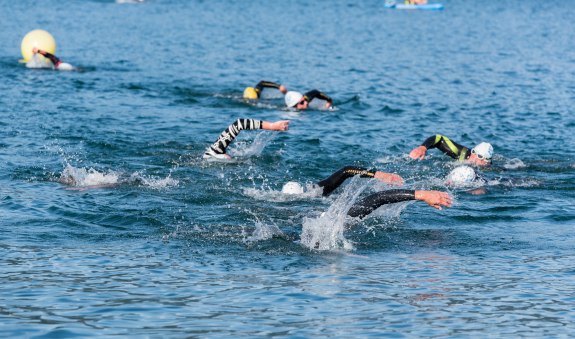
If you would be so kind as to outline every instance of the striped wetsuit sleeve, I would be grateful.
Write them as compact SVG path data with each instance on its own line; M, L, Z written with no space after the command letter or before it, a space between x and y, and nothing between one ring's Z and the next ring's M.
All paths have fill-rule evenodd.
M356 175L360 175L362 177L374 177L376 170L369 170L365 168L353 166L346 166L337 171L324 180L320 181L317 185L323 188L323 196L326 196L330 194L337 188L347 179L352 177Z
M324 100L330 103L331 104L333 104L333 100L329 96L324 93L319 91L315 89L305 93L304 96L308 102L309 102L316 98L319 99Z
M371 213L382 205L406 201L415 200L415 190L396 189L394 190L388 190L375 193L368 196L355 203L348 212L348 216L363 218Z
M450 140L448 137L438 134L426 139L421 145L424 146L428 149L437 148L449 156L455 159L462 161L468 158L470 154L470 152L468 148Z
M238 119L222 132L216 141L210 147L211 150L218 154L226 154L226 149L232 141L236 138L240 131L245 129L248 130L261 129L263 123L261 120L249 119Z

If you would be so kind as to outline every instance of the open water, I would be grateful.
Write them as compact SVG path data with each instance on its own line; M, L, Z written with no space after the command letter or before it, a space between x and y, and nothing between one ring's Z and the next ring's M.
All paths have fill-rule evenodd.
M2 1L0 7L0 333L2 337L60 338L96 336L165 337L567 337L575 334L575 204L575 117L575 79L574 28L575 6L570 2L445 0L444 12L385 10L383 1L215 1L151 0L138 4L120 4L113 1ZM294 180L310 186L345 165L360 165L400 174L408 188L449 190L456 201L452 208L438 211L419 201L388 206L362 222L343 218L354 199L388 186L366 179L352 179L326 199L309 194L295 198L279 193L284 182ZM475 195L445 187L442 179L456 164L434 149L424 161L411 161L406 155L426 138L439 132L468 147L489 140L496 150L492 168L480 170L488 180L485 195ZM282 108L282 98L272 95L256 104L242 101L241 92L262 79L281 82L291 89L303 91L318 88L335 98L335 111L288 112ZM232 145L233 163L205 163L200 156L224 128L239 117L269 120L291 119L289 132L244 131ZM27 69L20 62L20 41L28 31L39 28L52 32L58 44L57 56L79 68L73 72Z

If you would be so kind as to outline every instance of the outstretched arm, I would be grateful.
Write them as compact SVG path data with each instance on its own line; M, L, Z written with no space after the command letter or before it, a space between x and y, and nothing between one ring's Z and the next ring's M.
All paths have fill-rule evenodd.
M218 138L208 149L204 154L204 157L221 154L225 154L227 148L240 132L240 131L245 129L249 130L258 129L262 129L278 131L284 131L288 130L289 122L288 120L274 122L270 122L252 119L238 119L222 132Z
M399 175L395 174L380 172L382 171L370 170L362 167L352 166L347 166L340 169L325 179L317 183L317 185L323 188L323 196L326 196L330 194L336 189L347 179L357 175L362 177L375 178L388 183L397 184L403 184L403 179Z
M453 141L447 137L440 134L428 137L420 146L414 148L409 155L412 159L416 159L423 160L428 149L437 148L449 156L455 159L464 160L468 155L468 148L457 143Z
M307 100L309 102L316 98L319 99L323 100L327 102L326 105L327 109L333 105L333 101L331 97L320 91L315 89L305 93L304 96Z
M62 63L61 60L52 54L46 51L34 47L32 51L35 55L37 53L42 55L50 60L56 68Z
M284 94L287 93L287 88L281 84L269 81L262 80L257 84L255 88L258 93L262 93L260 92L265 88L273 88L277 89Z
M444 206L449 207L451 206L451 198L447 193L438 191L405 190L401 189L377 192L368 196L355 203L348 212L348 216L355 217L364 218L382 205L413 200L420 200L435 208L440 209Z

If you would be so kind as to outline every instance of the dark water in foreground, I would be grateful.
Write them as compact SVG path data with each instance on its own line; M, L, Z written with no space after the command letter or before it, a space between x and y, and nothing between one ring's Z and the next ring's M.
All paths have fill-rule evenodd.
M568 2L506 1L480 5L471 1L445 1L445 12L385 10L381 1L256 2L152 0L142 4L117 4L111 1L22 1L1 3L0 95L0 334L4 337L85 337L90 336L181 337L356 337L379 336L401 337L570 336L575 330L575 242L573 238L575 177L573 17L575 8ZM422 162L410 161L406 154L430 135L440 132L469 147L485 140L495 145L494 167L483 171L489 182L485 196L450 190L455 200L453 208L437 211L421 203L391 205L362 222L342 218L352 199L387 186L364 179L350 180L331 197L286 197L278 191L290 179L311 185L349 163L401 174L407 187L447 190L441 180L455 164L435 150ZM279 81L296 90L319 88L335 98L336 111L286 112L277 97L252 105L241 101L241 91L263 79ZM243 132L230 150L237 160L229 164L205 163L199 157L222 129L239 117L270 120L291 119L289 132ZM31 70L18 63L21 37L36 27L50 31L58 42L58 56L81 69L77 72ZM304 231L323 241L319 251L297 242ZM62 177L75 179L75 186L60 183Z

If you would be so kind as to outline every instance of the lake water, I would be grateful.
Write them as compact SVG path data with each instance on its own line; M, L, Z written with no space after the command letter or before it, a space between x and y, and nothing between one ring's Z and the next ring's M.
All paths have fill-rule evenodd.
M385 9L383 1L215 1L151 0L138 4L119 4L112 1L22 1L0 3L0 170L0 336L7 337L61 338L97 336L158 337L567 337L575 334L575 203L575 120L572 107L575 100L574 7L570 2L444 0L445 11L404 11ZM309 187L345 165L365 166L402 175L406 188L446 190L453 194L454 206L438 211L419 201L386 206L362 222L342 217L356 198L390 186L367 179L353 178L326 199L309 194L294 198L279 193L284 182L297 181ZM424 161L411 161L407 154L426 138L439 132L468 147L487 140L496 149L492 168L479 170L487 179L486 194L476 195L444 186L442 178L457 164L434 149ZM334 98L336 110L293 112L283 109L283 98L272 95L254 104L242 101L242 90L263 79L280 82L295 90L321 89ZM39 27L51 32L58 44L57 56L79 68L73 72L27 69L20 62L20 42L26 33ZM234 163L208 163L200 159L203 151L235 119L291 120L288 132L243 131L230 148ZM309 233L323 243L318 250L299 238Z

